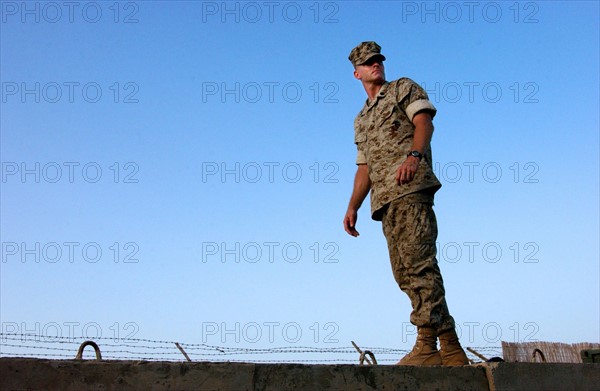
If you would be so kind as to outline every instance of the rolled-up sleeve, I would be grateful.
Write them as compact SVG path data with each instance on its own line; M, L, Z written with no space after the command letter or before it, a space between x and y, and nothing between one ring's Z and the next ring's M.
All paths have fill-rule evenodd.
M356 163L357 165L366 164L367 164L366 156L365 156L364 152L359 149L361 148L358 148L357 152Z
M434 105L430 101L426 92L422 87L412 80L407 78L402 78L403 83L399 83L398 97L401 102L402 107L406 113L407 117L412 122L415 115L422 111L429 111L433 119L437 111Z
M428 100L424 99L420 99L413 102L408 105L406 109L406 114L412 123L414 115L421 111L425 110L430 112L433 118L437 110L433 104Z

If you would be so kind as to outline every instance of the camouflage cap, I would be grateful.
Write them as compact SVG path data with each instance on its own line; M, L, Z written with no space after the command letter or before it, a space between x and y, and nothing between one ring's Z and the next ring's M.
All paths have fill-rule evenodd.
M353 48L348 58L352 63L355 67L364 63L374 56L380 56L383 60L387 59L381 53L381 46L373 41L368 41L360 43L357 47Z

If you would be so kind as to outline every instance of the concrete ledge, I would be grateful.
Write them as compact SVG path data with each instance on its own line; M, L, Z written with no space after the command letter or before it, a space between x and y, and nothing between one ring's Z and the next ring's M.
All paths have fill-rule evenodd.
M147 362L143 361L98 361L54 360L14 358L0 358L0 389L8 391L39 390L64 390L68 391L97 390L219 390L227 391L238 390L258 391L285 390L313 391L324 390L466 390L480 391L537 390L600 390L600 364L547 364L525 363L499 363L460 367L418 367L330 365L224 363Z
M484 368L470 367L459 368L441 367L432 368L414 367L339 365L305 365L273 364L256 366L255 388L250 389L258 391L295 390L307 391L328 390L396 390L400 391L425 390L455 390L488 391L488 384Z
M490 391L519 391L523 390L534 391L558 391L579 390L600 391L600 364L569 364L547 363L490 363L480 365L486 368L490 382Z

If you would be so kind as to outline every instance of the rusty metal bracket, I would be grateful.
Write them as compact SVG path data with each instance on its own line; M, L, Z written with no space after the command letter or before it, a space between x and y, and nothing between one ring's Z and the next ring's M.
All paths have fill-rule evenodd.
M488 362L489 360L488 358L471 348L469 347L465 348L470 352L477 356L477 357L481 359L485 362Z
M366 360L369 365L377 365L377 362L375 356L371 351L367 350L363 352L356 344L354 341L350 341L354 347L360 354L359 361L359 365L364 365L364 361ZM371 360L367 357L368 356L372 357L371 358Z
M544 362L545 364L546 360L544 353L539 349L537 347L533 352L532 357L535 363L536 361L537 363L536 358L536 354L539 354L540 357L543 363Z
M92 346L95 351L96 356L96 360L100 361L101 359L102 361L101 353L99 347L95 342L89 340L82 343L79 348L75 359L78 360L82 360L83 358L83 352L86 346Z
M177 347L184 356L188 362L190 362L192 361L188 355L178 342L175 342L176 347Z
M375 356L371 351L367 350L363 352L362 352L359 359L359 365L364 365L364 364L365 358L370 365L376 365L378 364L376 360ZM370 356L373 362L371 363L368 359L367 355Z

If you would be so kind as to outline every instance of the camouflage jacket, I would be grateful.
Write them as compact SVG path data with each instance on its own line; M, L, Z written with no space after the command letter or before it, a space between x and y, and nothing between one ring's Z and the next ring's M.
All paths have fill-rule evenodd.
M428 110L433 118L437 110L428 99L426 92L415 82L407 78L384 83L374 101L367 100L354 121L355 141L358 151L356 164L367 164L371 183L371 211L373 220L381 220L382 214L389 203L397 198L423 191L431 196L440 188L441 184L433 172L431 148L427 146L414 178L409 184L398 185L395 179L397 169L406 158L412 147L415 127L412 122L414 115L423 110Z

